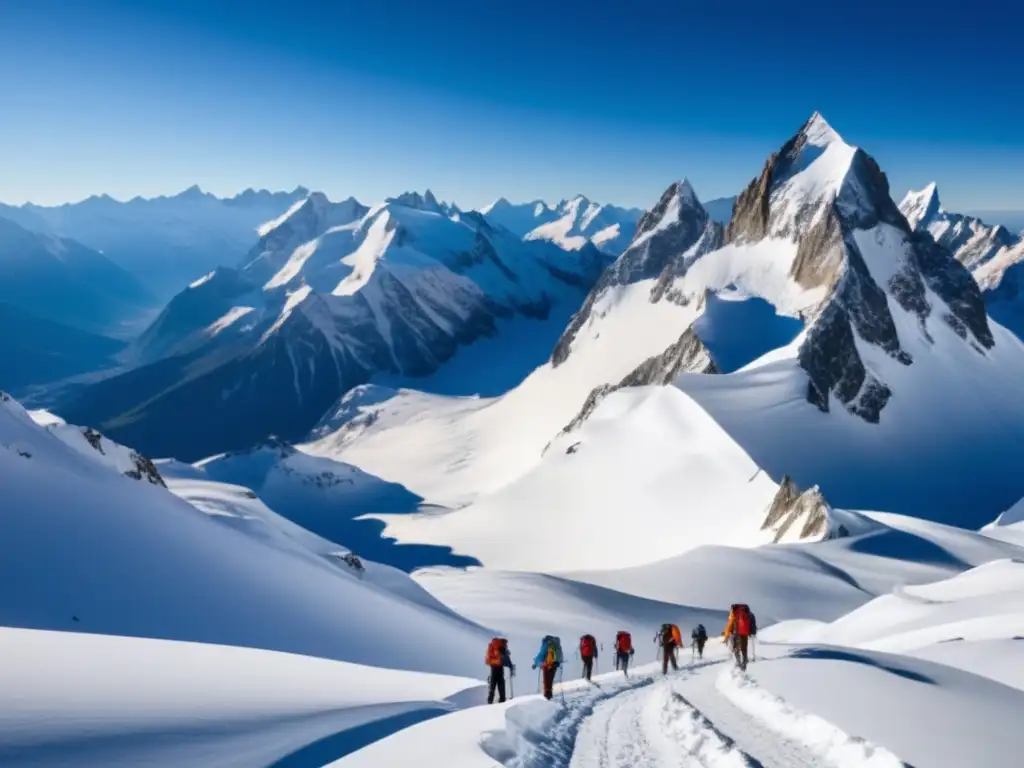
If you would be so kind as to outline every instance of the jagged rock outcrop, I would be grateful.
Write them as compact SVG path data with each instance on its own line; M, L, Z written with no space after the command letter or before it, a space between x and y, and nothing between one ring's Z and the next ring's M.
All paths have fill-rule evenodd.
M840 525L833 526L830 518L831 509L817 485L802 491L790 477L785 475L767 513L762 529L774 531L773 543L798 540L804 541L846 537L848 533L844 526Z
M615 385L602 385L591 391L577 416L562 430L562 434L569 432L581 425L593 412L604 398L613 392L626 387L655 385L662 386L669 384L683 372L715 374L719 373L709 352L692 328L688 328L675 343L659 355L647 359Z

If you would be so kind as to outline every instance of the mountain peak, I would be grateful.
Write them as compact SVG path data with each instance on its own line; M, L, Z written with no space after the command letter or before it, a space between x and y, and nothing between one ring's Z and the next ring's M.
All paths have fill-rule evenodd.
M823 147L835 142L843 142L842 137L838 134L818 111L815 111L801 129L800 134L806 137L808 143L816 146Z
M180 199L192 200L203 198L207 196L198 184L193 184L193 185L184 190L176 196Z
M911 228L915 230L936 216L941 210L941 203L936 183L932 182L920 190L908 192L899 206L900 211L906 218Z
M699 204L699 199L692 185L687 178L683 178L682 180L676 183L677 191L682 202L689 206L693 206L695 204Z

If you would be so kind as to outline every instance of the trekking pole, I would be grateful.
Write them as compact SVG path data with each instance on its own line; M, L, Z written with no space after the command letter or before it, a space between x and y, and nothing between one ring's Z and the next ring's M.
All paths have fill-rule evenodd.
M541 692L541 670L542 669L538 668L537 685L537 694L539 695Z
M563 704L565 699L564 690L563 669L561 664L558 668L559 677L559 681L560 693Z
M752 636L752 661L756 661L756 646L757 642L756 640L756 636Z
M514 671L510 671L509 684L510 689L510 693L509 700L514 699L514 678L515 676Z

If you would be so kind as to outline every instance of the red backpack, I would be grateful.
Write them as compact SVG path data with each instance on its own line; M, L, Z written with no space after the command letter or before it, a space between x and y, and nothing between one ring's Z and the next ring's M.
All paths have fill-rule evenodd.
M752 625L751 616L749 608L746 604L734 604L732 609L735 619L735 633L740 636L750 636L752 633Z
M507 648L507 639L501 638L494 638L490 641L485 658L485 664L488 666L502 666L503 662L503 653Z
M583 635L580 640L580 654L584 657L590 657L595 655L596 647L596 643L595 638L591 635Z
M617 633L616 646L618 651L624 653L629 653L632 649L631 635L629 632L621 631Z

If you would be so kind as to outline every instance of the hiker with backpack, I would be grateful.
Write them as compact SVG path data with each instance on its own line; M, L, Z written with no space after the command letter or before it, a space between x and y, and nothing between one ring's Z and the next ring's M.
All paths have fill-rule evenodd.
M591 679L594 663L598 656L598 649L596 639L591 635L587 634L580 637L579 652L583 665L583 677L589 682Z
M703 650L708 638L706 630L703 624L699 624L691 631L692 646L695 650L698 657L701 659L703 658Z
M631 634L625 631L618 631L615 644L616 652L616 670L621 669L628 678L628 668L635 651L632 645Z
M724 634L725 642L729 643L731 637L731 648L737 664L741 670L745 670L748 663L748 646L750 638L756 636L756 619L746 604L732 604Z
M667 675L668 669L668 665L671 663L673 670L678 671L678 665L675 654L677 648L683 647L682 637L678 625L667 623L662 625L655 637L655 642L659 644L663 674Z
M533 669L540 668L542 673L544 697L549 700L553 697L553 687L556 674L563 661L562 651L559 638L548 635L543 638L538 652L533 663Z
M515 676L515 667L512 662L508 648L508 641L504 638L493 638L489 643L485 658L485 662L490 670L488 682L488 704L493 704L495 692L497 690L500 703L504 703L506 699L504 668L509 668L511 677Z

